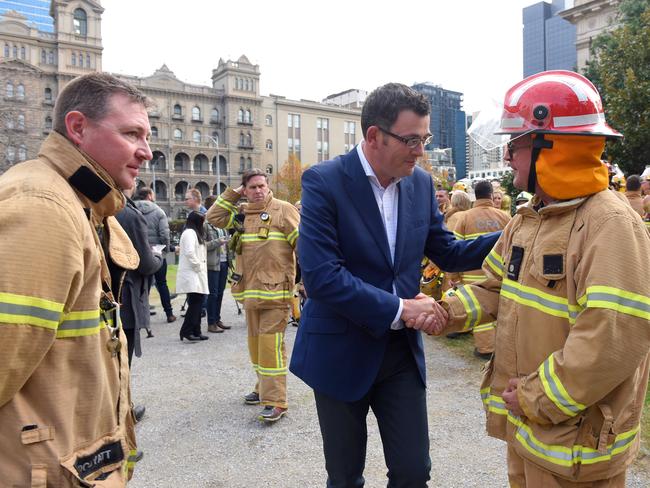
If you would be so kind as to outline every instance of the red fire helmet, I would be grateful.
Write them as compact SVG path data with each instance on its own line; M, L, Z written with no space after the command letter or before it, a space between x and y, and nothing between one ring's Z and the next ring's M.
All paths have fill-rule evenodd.
M519 135L532 132L554 134L598 135L610 138L624 137L606 123L600 96L593 84L585 77L572 71L555 70L538 73L522 80L506 92L498 134L506 134Z

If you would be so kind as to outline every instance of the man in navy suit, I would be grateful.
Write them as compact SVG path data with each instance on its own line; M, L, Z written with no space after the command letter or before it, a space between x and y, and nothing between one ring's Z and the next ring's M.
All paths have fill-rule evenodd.
M361 122L364 140L348 154L312 167L304 173L302 180L302 215L298 251L307 298L293 351L290 370L314 389L328 475L327 486L331 488L363 487L367 433L366 416L370 407L377 418L384 449L390 487L423 487L429 479L430 466L425 387L425 369L421 330L432 331L446 321L445 311L430 298L419 294L419 271L421 259L425 254L447 272L478 269L499 235L490 234L471 241L457 241L445 227L436 201L432 178L415 165L431 137L428 130L430 107L424 96L401 84L387 84L371 93L364 105Z

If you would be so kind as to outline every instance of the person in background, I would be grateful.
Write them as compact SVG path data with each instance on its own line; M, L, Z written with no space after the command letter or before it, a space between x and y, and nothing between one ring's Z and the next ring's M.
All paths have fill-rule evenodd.
M209 293L206 306L207 310L208 332L215 333L220 333L232 327L224 325L221 321L220 312L224 289L228 271L228 262L226 245L228 241L225 231L214 226L207 222L204 224L206 235L207 265ZM211 195L205 199L205 207L209 210L216 200L217 196Z
M206 215L207 209L202 204L202 196L200 191L196 188L192 188L187 190L185 197L185 204L187 208L191 211L196 211L203 215Z
M507 215L512 216L512 200L509 194L504 193L502 197L501 207L501 210L507 213Z
M445 216L450 206L449 192L441 187L436 190L435 196L438 206L439 211Z
M494 189L492 200L495 208L501 209L502 204L503 200L503 191L500 189Z
M168 265L166 259L166 253L170 250L170 232L168 219L165 213L155 202L155 195L152 188L144 187L137 190L136 195L135 204L138 209L144 216L148 230L148 241L151 246L156 245L162 245L166 246L162 250L162 263L159 269L154 273L153 278L149 280L149 289L154 282L159 294L162 306L165 313L167 322L172 323L177 319L173 312L170 293L167 282L167 271Z
M626 180L626 188L625 195L631 207L642 217L644 216L643 205L643 198L641 194L641 178L637 175L630 175Z
M207 271L207 261L204 230L204 215L197 211L191 211L188 216L185 228L181 236L179 247L179 261L176 284L177 293L187 293L187 308L183 323L179 333L181 342L184 338L191 342L209 339L201 333L201 312L205 296L209 294Z
M461 190L454 190L452 194L450 205L445 216L445 222L448 229L452 230L458 217L457 217L461 212L469 210L472 205L471 199L467 193Z

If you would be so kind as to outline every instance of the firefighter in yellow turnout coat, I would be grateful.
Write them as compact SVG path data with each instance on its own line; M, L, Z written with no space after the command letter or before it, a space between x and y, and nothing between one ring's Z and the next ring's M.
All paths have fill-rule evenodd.
M495 208L492 199L493 188L490 182L486 180L478 181L474 189L476 196L476 200L472 208L466 211L458 213L453 228L449 228L454 232L457 239L468 240L475 239L481 235L502 230L510 220L510 216L499 209ZM488 322L473 328L475 348L474 354L479 357L489 359L489 355L494 352L495 328L495 322ZM482 280L485 276L481 270L473 270L466 272L460 273L461 284L470 284Z
M486 280L458 288L444 303L451 317L447 330L469 329L497 319L496 352L486 369L481 394L486 411L488 434L508 442L508 473L511 486L522 487L597 486L624 487L626 469L638 451L640 418L648 380L648 355L650 348L650 302L647 279L650 273L650 237L637 213L607 190L607 169L599 161L607 137L621 136L605 123L599 95L591 83L577 73L554 71L537 74L516 85L508 92L500 127L511 136L506 157L514 171L514 186L537 193L533 200L518 211L483 264Z
M58 96L54 119L59 123L41 146L38 158L14 166L0 177L0 485L6 487L56 488L94 486L98 488L125 487L135 460L134 422L129 394L129 369L125 336L118 326L107 261L110 258L123 269L136 269L140 260L127 235L113 216L124 206L124 197L119 190L133 184L132 172L127 169L127 163L135 168L152 156L145 139L149 128L143 94L106 74L91 74L71 81ZM100 114L92 121L77 108L66 103L82 103L84 97ZM128 135L116 127L129 126ZM103 96L97 96L94 89L99 86Z
M208 211L207 219L215 227L239 229L232 242L236 249L236 268L233 277L232 293L234 298L244 304L248 329L249 352L258 381L254 391L245 397L246 404L261 404L265 407L259 418L265 421L277 421L287 410L286 374L287 368L284 335L289 317L289 311L292 301L295 276L295 260L294 251L298 236L299 213L295 207L289 203L275 198L268 187L266 174L257 168L244 173L240 189L235 190L228 188ZM237 203L244 194L249 202L242 205L242 214L238 212Z

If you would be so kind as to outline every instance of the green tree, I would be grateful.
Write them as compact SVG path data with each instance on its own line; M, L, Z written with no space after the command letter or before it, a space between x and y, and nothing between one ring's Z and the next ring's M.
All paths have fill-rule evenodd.
M625 136L623 140L610 142L607 149L609 159L619 165L626 175L641 173L650 160L649 154L650 140L650 0L625 0L620 4L619 27L595 38L591 50L591 60L585 70L585 74L598 88L602 97L608 122Z
M307 166L303 166L298 158L294 154L290 154L288 159L281 168L276 179L277 189L275 196L280 199L293 203L301 199L301 177Z

